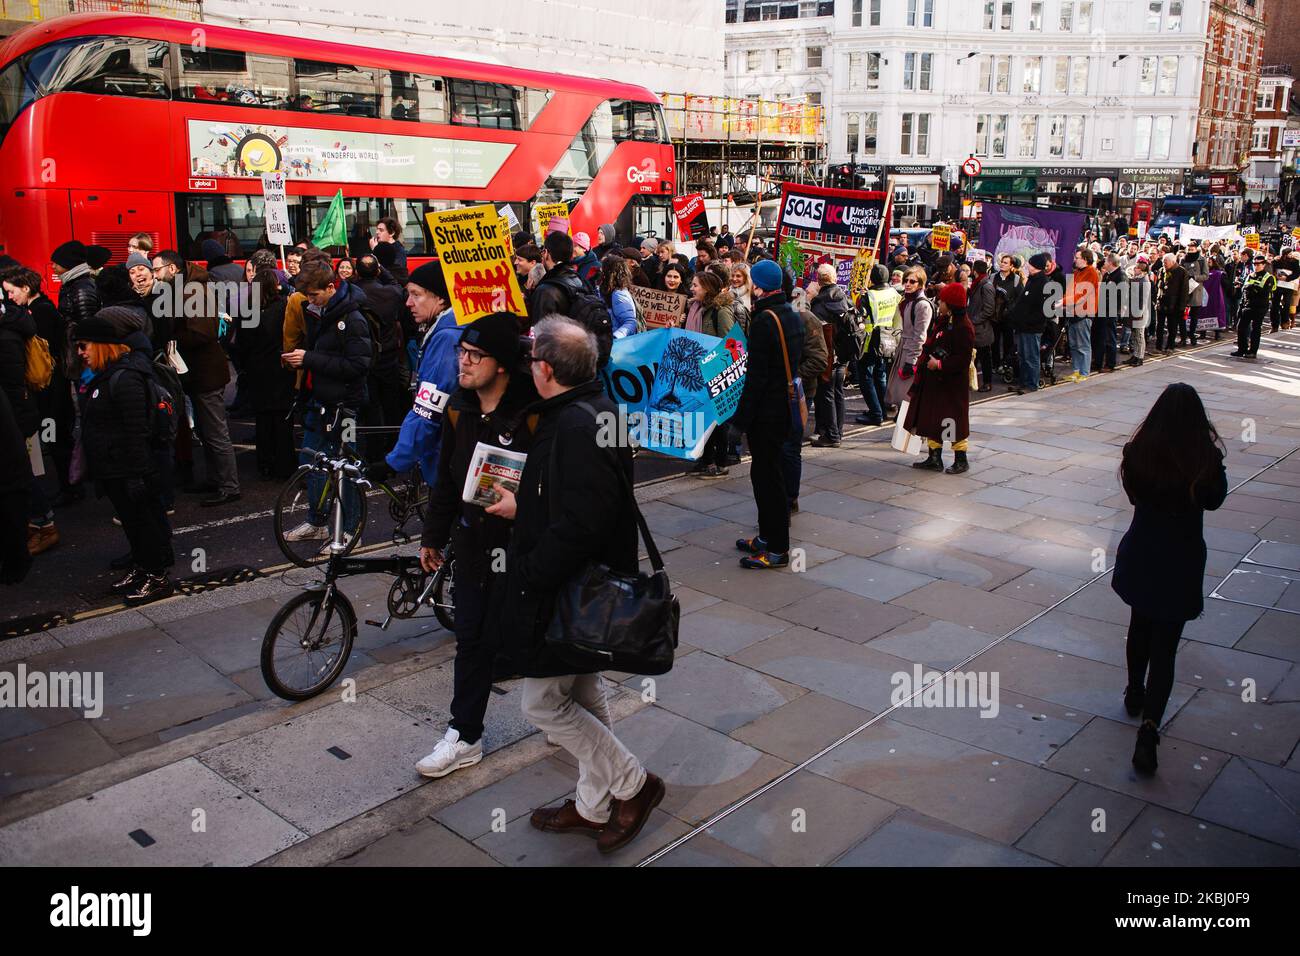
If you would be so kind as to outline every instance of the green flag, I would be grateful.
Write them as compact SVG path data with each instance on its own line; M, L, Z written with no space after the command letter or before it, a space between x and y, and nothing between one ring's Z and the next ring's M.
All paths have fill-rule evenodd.
M340 188L332 200L328 209L323 219L311 237L312 244L319 248L326 248L334 246L346 246L347 242L343 195Z

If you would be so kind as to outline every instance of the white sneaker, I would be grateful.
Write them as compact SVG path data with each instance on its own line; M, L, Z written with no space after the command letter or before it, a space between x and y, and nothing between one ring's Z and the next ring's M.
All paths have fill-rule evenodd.
M416 765L417 771L423 776L433 778L442 777L456 770L471 766L482 760L483 754L481 741L472 744L468 744L460 740L459 732L454 729L448 729L443 739L439 741L432 753L420 760Z
M328 527L312 525L308 522L305 522L285 534L285 540L293 542L299 541L328 539L330 535Z
M322 555L329 555L332 545L332 538L329 538L321 548L319 554ZM344 533L343 538L343 549L346 550L352 541L353 535Z

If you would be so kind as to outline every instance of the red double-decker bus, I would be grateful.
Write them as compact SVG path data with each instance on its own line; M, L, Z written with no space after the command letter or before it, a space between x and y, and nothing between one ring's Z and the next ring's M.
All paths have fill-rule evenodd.
M430 254L424 213L469 204L509 205L520 222L536 233L535 205L564 201L571 209L572 230L594 234L601 223L615 223L620 236L671 235L674 160L659 101L649 90L633 85L143 16L90 14L69 16L27 27L0 45L0 251L45 272L51 250L70 237L106 246L122 262L130 235L151 232L156 249L170 247L195 258L200 239L217 238L235 259L265 245L260 174L285 169L293 239L309 238L339 189L345 198L349 254L363 253L380 218L395 218L411 257Z

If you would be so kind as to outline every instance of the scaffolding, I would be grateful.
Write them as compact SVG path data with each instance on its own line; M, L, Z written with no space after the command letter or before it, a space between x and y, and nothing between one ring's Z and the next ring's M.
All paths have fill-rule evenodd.
M712 221L726 223L733 228L747 228L755 208L761 208L761 226L770 226L774 220L782 181L824 185L826 176L826 132L823 108L796 102L662 93L666 121L676 157L678 194L702 193Z

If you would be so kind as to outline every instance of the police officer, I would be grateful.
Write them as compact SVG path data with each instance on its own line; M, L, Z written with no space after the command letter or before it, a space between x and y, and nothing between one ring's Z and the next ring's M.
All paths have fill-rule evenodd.
M1238 348L1230 354L1234 357L1254 357L1257 353L1264 320L1277 287L1275 275L1268 270L1268 262L1265 254L1259 253L1254 256L1254 273L1243 283L1238 309Z

